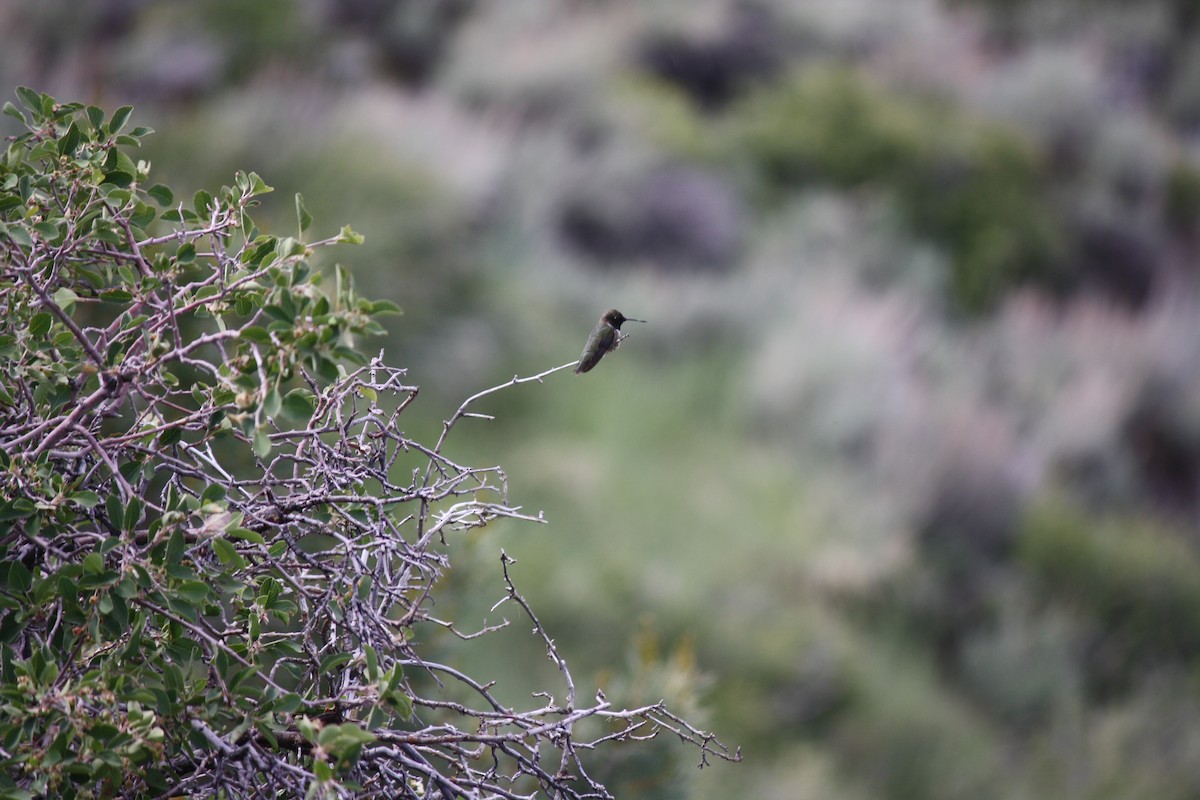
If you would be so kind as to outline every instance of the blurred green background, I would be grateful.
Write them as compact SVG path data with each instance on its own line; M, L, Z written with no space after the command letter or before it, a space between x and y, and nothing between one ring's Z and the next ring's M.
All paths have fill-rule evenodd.
M619 798L1196 798L1200 792L1200 342L1196 271L1200 232L1200 3L1189 0L617 1L193 0L0 3L0 86L28 85L66 100L136 106L135 121L159 130L145 156L178 197L229 182L235 169L256 170L274 187L263 227L292 231L292 194L302 192L322 237L349 222L368 242L341 252L365 293L404 306L381 347L423 390L408 414L409 433L429 439L468 394L575 359L595 319L609 306L651 321L592 373L513 388L479 404L496 421L465 420L448 447L456 461L505 465L513 502L545 513L549 525L501 525L449 544L456 563L434 611L465 630L500 619L499 549L519 560L513 574L568 659L585 696L599 686L621 702L667 700L745 751L746 763L696 771L692 754L675 745L614 750L604 767ZM555 680L552 666L522 623L462 651L431 633L430 642L517 704Z

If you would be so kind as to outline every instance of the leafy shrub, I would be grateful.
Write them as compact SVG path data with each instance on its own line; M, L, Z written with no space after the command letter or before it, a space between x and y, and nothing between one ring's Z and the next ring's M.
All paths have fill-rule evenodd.
M1052 283L1060 236L1049 204L1042 199L1041 175L1035 154L1014 135L1002 129L970 120L936 101L905 98L885 91L851 70L810 69L752 95L731 108L730 159L747 161L761 185L776 193L804 183L825 182L848 188L873 188L892 195L899 213L920 232L944 245L952 255L951 298L962 308L977 311L989 307L1009 288L1032 279Z
M1096 643L1099 653L1120 652L1120 661L1106 666L1099 658L1093 666L1105 683L1122 685L1133 678L1139 661L1161 663L1174 661L1193 662L1200 654L1200 560L1188 543L1176 534L1143 520L1118 518L1092 519L1062 503L1047 503L1031 512L1020 536L1018 558L1050 596L1085 613L1099 626L1101 640Z
M527 618L563 679L564 698L540 697L530 711L503 706L489 684L427 656L417 643L452 626L428 613L434 586L449 566L444 537L504 517L539 521L509 504L503 470L461 466L441 454L449 432L483 391L459 407L431 448L400 431L401 416L418 394L401 370L362 356L356 342L383 329L374 318L397 307L360 298L346 270L335 266L330 286L308 263L315 250L361 239L347 227L331 238L305 241L312 219L297 195L297 237L269 235L257 228L250 212L269 187L255 174L238 173L234 184L181 203L164 185L148 185L148 165L127 155L150 130L125 130L131 108L106 113L23 89L3 110L26 125L0 162L0 719L0 794L10 797L192 795L346 796L359 790L397 798L605 793L579 755L601 744L672 731L708 754L737 758L659 703L618 711L602 696L579 700L567 665L513 583L503 555L503 599Z

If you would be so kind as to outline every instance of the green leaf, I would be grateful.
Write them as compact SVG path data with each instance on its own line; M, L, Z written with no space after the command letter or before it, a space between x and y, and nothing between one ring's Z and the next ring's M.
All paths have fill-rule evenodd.
M396 712L403 720L407 721L411 719L413 711L413 705L411 697L401 689L392 689L383 694L380 698L394 708Z
M351 762L356 760L363 746L376 740L376 736L353 722L325 726L317 736L318 745L340 762Z
M186 601L193 604L202 604L207 601L211 594L212 590L208 583L198 580L183 579L177 584L176 589L179 595Z
M18 119L22 124L26 124L26 120L24 114L10 101L6 101L3 106L3 113L8 116Z
M185 550L185 541L182 532L177 529L172 534L168 542L164 555L164 565L169 565L179 564Z
M39 312L31 318L28 329L31 336L36 339L44 337L49 331L52 325L53 319L52 315L48 312Z
M270 454L272 446L267 430L263 427L255 428L253 436L253 449L256 455L261 459L266 459Z
M199 502L201 506L211 503L219 503L225 500L227 493L226 488L218 483L214 483L206 487L199 498Z
M385 677L386 683L385 690L389 692L396 690L399 686L404 677L403 668L398 664L394 664Z
M347 653L337 653L326 657L321 663L319 671L320 675L329 675L336 669L350 662L352 656Z
M306 251L306 247L304 243L290 237L283 237L278 240L276 247L277 254L281 258L285 258L303 255Z
M311 391L305 388L296 388L287 393L283 399L283 409L288 415L301 422L308 421L312 416L315 410L315 396Z
M299 694L293 693L288 693L281 696L272 703L272 710L278 713L283 713L288 714L293 713L303 706L303 700Z
M279 415L282 405L282 400L277 389L272 388L265 395L262 408L265 415L269 418L273 418Z
M119 526L123 520L124 516L124 507L119 497L115 493L109 495L105 501L105 509L107 517L110 523L115 526Z
M32 248L32 240L27 229L19 225L11 225L5 227L4 231L12 241L21 246L27 248Z
M101 195L107 199L110 205L118 206L122 206L129 202L132 196L131 190L118 186L116 182L102 182L100 186ZM114 228L112 234L115 238L110 240L119 243L124 243L123 232L117 231ZM125 177L129 177L129 173L125 173ZM110 239L104 239L106 242ZM116 180L123 180L119 178Z
M259 307L260 299L254 295L249 293L242 293L237 296L235 300L235 312L240 316L249 317Z
M89 726L87 730L88 735L106 743L118 735L121 731L116 726L106 722L97 722Z
M0 506L0 520L12 520L30 516L36 509L32 502L25 498L17 498L6 503Z
M58 237L59 231L58 226L52 222L45 221L35 223L33 227L46 241L53 241Z
M301 193L296 193L295 198L295 202L299 228L299 232L302 233L308 229L312 223L313 219L305 207Z
M193 206L197 214L203 219L207 219L210 215L210 208L213 204L213 198L211 194L203 190L199 190L194 194L193 201Z
M364 244L365 237L351 229L349 225L345 225L341 230L335 242L356 245Z
M387 300L378 300L370 303L369 308L369 313L377 315L382 314L403 314L402 308L394 302Z
M137 483L139 475L145 467L145 462L138 458L131 458L120 463L118 469L122 476L131 484ZM138 500L139 504L143 501Z
M126 289L116 288L111 289L107 289L99 293L99 298L104 301L109 302L125 303L133 300L133 294Z
M214 552L217 557L223 564L232 565L236 568L243 566L245 562L237 552L235 546L227 540L218 537L211 540L211 545Z
M153 221L157 213L153 207L147 204L138 202L136 209L130 215L129 220L133 227L143 229L147 228Z
M193 242L189 241L180 245L176 253L177 260L182 264L189 264L194 262L196 254L196 248Z
M104 563L103 556L95 552L93 552L84 557L82 564L84 573L90 575L98 575L104 573Z
M100 503L100 497L96 492L89 490L82 490L72 494L69 499L73 502L87 509L92 509Z
M258 265L268 255L274 252L277 240L275 237L263 236L255 240L253 244L253 248L247 248L242 251L242 259L244 263L252 265Z
M366 666L366 676L367 680L373 682L377 680L378 676L378 660L376 650L368 644L364 646Z
M94 232L94 237L101 241L109 244L118 245L123 243L122 236L110 227L98 227Z
M83 139L83 135L76 122L72 122L67 131L58 141L58 151L60 155L73 155L76 150Z
M94 106L88 106L86 110L86 115L94 130L101 132L104 118L104 113L101 108Z
M132 497L126 507L123 520L123 530L128 531L133 531L136 527L142 516L144 508L144 502L136 497Z
M108 125L108 129L111 135L120 131L125 125L133 110L132 106L127 105L119 108L114 113Z
M106 364L113 366L119 364L124 354L125 348L125 343L119 340L113 340L110 344L106 352Z
M290 313L279 305L270 304L263 307L263 311L269 316L276 320L286 323L289 328L295 322L295 315L294 310Z
M18 86L15 91L22 104L36 115L42 114L42 95L38 92L28 87Z
M331 750L335 750L351 745L359 745L374 741L376 737L355 723L343 723L325 726L318 735L318 744Z
M281 590L281 585L279 581L269 575L263 577L260 581L258 587L258 601L269 607L279 595ZM268 551L272 554L272 558L277 558L280 556L276 552L277 548L274 546ZM283 541L278 544L285 544Z
M239 338L256 343L267 345L271 344L271 337L269 332L265 329L259 326L248 326L239 331Z
M170 188L162 184L155 184L146 190L148 195L156 201L161 206L171 206L174 202L174 195Z
M54 302L68 315L73 314L78 296L74 291L66 287L62 287L57 290L53 296Z
M7 586L10 592L17 594L23 594L29 591L32 585L32 576L29 569L19 560L14 560L9 566L7 578Z
M231 538L247 541L256 544L265 544L265 540L262 535L254 531L241 527L231 527L226 530L226 535Z
M133 174L118 170L105 173L103 184L109 184L123 188L131 185L134 179Z
M335 297L338 302L339 306L342 306L353 288L353 279L348 270L340 264L334 264L335 282Z
M106 594L108 608L101 613L110 618L111 629L123 634L128 630L129 622L128 604L123 597L115 593Z
M272 192L274 191L273 187L268 186L261 178L258 174L252 171L247 176L249 181L250 195L255 196Z

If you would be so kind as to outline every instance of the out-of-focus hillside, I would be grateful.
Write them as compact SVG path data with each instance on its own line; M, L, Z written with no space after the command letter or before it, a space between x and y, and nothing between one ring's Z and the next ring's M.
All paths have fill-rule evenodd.
M702 771L634 760L609 765L625 797L889 798L1196 797L1200 786L1200 315L1196 306L1200 202L1200 6L1186 0L997 2L929 0L626 2L312 0L44 3L0 5L0 88L26 84L66 99L136 107L136 120L160 131L145 157L179 195L229 182L234 169L256 170L279 191L267 209L286 230L295 191L330 234L347 222L367 237L351 265L364 292L404 306L382 347L423 391L409 413L413 432L430 431L473 391L575 359L595 318L609 306L650 321L591 373L515 388L492 399L454 457L504 465L518 501L545 512L549 526L500 527L450 546L465 568L452 574L438 611L471 627L503 593L496 566L501 546L578 676L614 695L682 701L746 753L745 764ZM520 631L505 631L485 666L514 703L552 670Z

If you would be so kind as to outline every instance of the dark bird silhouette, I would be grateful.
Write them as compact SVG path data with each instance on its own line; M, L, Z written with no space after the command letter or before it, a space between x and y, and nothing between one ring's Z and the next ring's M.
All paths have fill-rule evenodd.
M646 320L627 318L619 310L611 309L603 315L590 335L576 367L575 374L581 374L592 369L607 352L616 349L621 339L620 328L623 323L629 321L642 322Z

